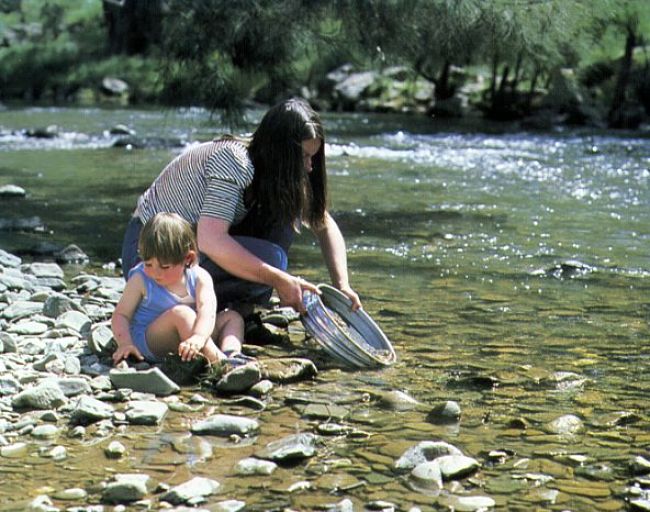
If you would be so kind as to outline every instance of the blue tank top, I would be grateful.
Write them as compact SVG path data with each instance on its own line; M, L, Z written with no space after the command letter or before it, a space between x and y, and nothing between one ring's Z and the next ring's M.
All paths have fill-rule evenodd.
M146 295L140 303L137 308L131 322L131 330L132 334L135 332L144 333L149 325L164 312L181 303L179 298L164 287L157 284L154 280L149 278L144 271L144 263L140 262L139 264L132 268L129 274L129 279L136 273L140 274L145 285L146 291ZM195 309L196 289L196 265L185 269L187 291L195 303L190 305Z

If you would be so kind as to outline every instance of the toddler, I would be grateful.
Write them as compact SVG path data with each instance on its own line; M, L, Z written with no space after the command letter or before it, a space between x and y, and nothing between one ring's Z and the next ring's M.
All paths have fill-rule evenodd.
M131 269L123 294L113 313L111 325L118 346L113 355L114 365L130 356L153 363L160 363L169 352L177 353L183 361L189 361L201 354L211 364L228 358L235 359L249 359L240 353L244 330L243 318L234 310L224 310L217 315L217 302L212 278L209 273L198 265L198 250L195 235L191 225L177 214L169 213L159 213L150 219L142 229L138 245L141 262Z

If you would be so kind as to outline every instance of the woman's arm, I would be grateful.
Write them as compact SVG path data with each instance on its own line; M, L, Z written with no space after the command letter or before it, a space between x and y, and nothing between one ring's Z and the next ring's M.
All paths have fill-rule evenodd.
M200 252L202 252L218 265L228 272L244 280L265 284L275 288L283 305L290 306L302 313L304 309L302 302L302 289L318 292L316 286L268 264L245 249L227 232L231 224L224 220L207 217L200 217L197 227L197 238Z
M140 274L136 274L127 281L122 295L112 315L111 324L113 335L117 343L117 347L112 357L114 364L116 364L132 355L140 360L144 359L141 353L133 343L130 332L130 326L131 320L139 304L144 296L144 284Z
M196 283L196 319L193 327L191 336L185 340L181 340L178 352L182 360L191 360L198 354L208 341L214 330L216 318L217 302L212 279L208 272L197 266L196 271L197 278Z
M322 227L312 230L317 238L331 278L333 285L346 295L352 302L352 306L354 310L358 309L362 305L360 299L357 293L350 287L348 273L345 241L337 224L327 211L325 214L325 219Z

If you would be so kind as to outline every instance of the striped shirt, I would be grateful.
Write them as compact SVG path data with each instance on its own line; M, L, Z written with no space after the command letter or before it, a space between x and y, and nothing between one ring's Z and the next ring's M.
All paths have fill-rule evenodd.
M244 192L253 180L254 168L246 147L242 142L233 140L216 140L193 146L178 156L166 166L150 187L140 196L135 213L144 223L159 212L172 212L177 213L195 226L201 216L222 219L234 225L242 221L247 212L244 203Z

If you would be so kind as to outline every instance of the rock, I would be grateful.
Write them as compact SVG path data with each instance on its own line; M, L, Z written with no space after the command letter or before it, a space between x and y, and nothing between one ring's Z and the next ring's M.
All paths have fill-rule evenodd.
M411 478L417 483L415 484L428 489L442 489L443 485L442 475L439 462L435 461L429 461L419 464L412 469L411 474Z
M55 326L58 328L69 328L78 333L84 338L89 336L92 322L88 316L78 311L67 311L57 318Z
M19 267L22 261L20 258L1 249L0 250L0 265L4 267L8 267L15 268Z
M131 424L148 425L156 425L160 423L168 411L168 406L164 403L155 401L141 400L135 400L130 402L129 401L126 411L126 418Z
M202 477L196 477L178 486L174 487L161 496L161 500L166 501L174 505L186 504L191 505L195 505L202 502L205 497L216 493L220 487L220 483L215 480Z
M118 389L123 388L127 388L135 391L147 393L152 393L158 396L166 396L180 391L180 387L168 377L156 366L147 370L141 371L137 371L132 368L126 370L112 369L109 374L110 379L113 386Z
M106 448L105 446L104 452L107 458L112 459L118 459L122 457L126 454L126 450L125 446L121 443L117 441L112 441Z
M264 448L256 453L256 457L270 460L280 463L292 462L312 457L316 454L316 446L317 438L314 434L302 433L288 436L277 441L271 442Z
M312 404L309 404L303 409L302 416L307 419L329 420L341 421L349 415L349 411L344 407L333 404L332 405L316 403Z
M420 464L428 461L432 461L439 457L447 455L463 455L459 449L448 443L441 441L423 441L405 451L395 463L393 467L397 470L411 470Z
M43 303L21 300L17 300L1 311L1 316L9 320L16 320L20 318L29 317L37 313L41 313L43 309Z
M17 394L12 400L12 407L18 410L22 409L39 410L55 409L67 403L67 399L59 387L53 383L44 383L39 385L26 389Z
M429 412L426 418L428 422L435 424L447 424L456 423L459 421L461 414L461 409L457 402L453 401L447 401L436 406Z
M473 458L462 455L445 455L437 458L435 460L439 465L442 476L444 480L448 480L456 478L461 478L475 472L480 466L479 462Z
M377 394L378 405L383 408L391 410L400 411L413 410L417 409L423 405L405 392L394 390Z
M114 411L113 407L90 396L84 395L77 402L70 416L70 422L74 425L87 425L102 420L110 418L113 416Z
M51 293L46 299L43 305L43 314L48 317L56 319L56 318L69 311L76 311L84 313L83 308L80 306L67 296L60 293Z
M259 475L257 476L265 475L267 476L272 474L278 465L271 461L263 460L252 457L248 457L239 461L235 467L236 474L241 475Z
M317 368L311 360L302 358L284 358L280 359L271 359L260 363L262 368L262 377L277 383L288 383L313 378L318 372Z
M257 432L259 429L259 424L256 420L243 417L221 414L216 414L205 419L194 422L191 427L191 433L199 435L214 435L227 437L233 434L243 436Z
M101 91L106 94L112 96L121 96L127 94L129 90L129 85L125 81L118 78L112 77L106 77L102 79L101 86Z
M557 418L548 424L547 428L550 433L562 435L573 435L584 429L584 425L581 419L574 415L569 414Z
M56 263L42 263L36 262L34 263L22 265L21 269L25 274L32 275L38 278L46 278L51 277L60 279L64 278L64 272Z
M113 481L107 484L102 493L101 501L104 503L113 504L128 503L143 499L148 493L148 488L151 484L151 478L145 474L118 474Z
M89 263L90 259L88 255L80 248L76 244L71 244L58 251L54 255L57 262L63 264L76 264L83 265Z
M644 475L650 473L650 460L647 459L641 456L637 456L630 462L630 467L634 475Z
M16 185L8 184L0 187L0 197L25 197L26 193L25 189Z
M485 496L464 496L449 495L445 496L442 496L440 500L441 505L448 507L456 512L483 512L496 506L496 502L492 498Z
M260 366L256 363L249 363L247 364L233 368L225 373L214 385L214 389L218 391L229 392L242 392L249 389L261 380L261 371Z
M93 353L99 356L111 356L117 347L117 345L113 337L112 329L110 327L107 322L100 324L94 324L88 339L88 347Z

